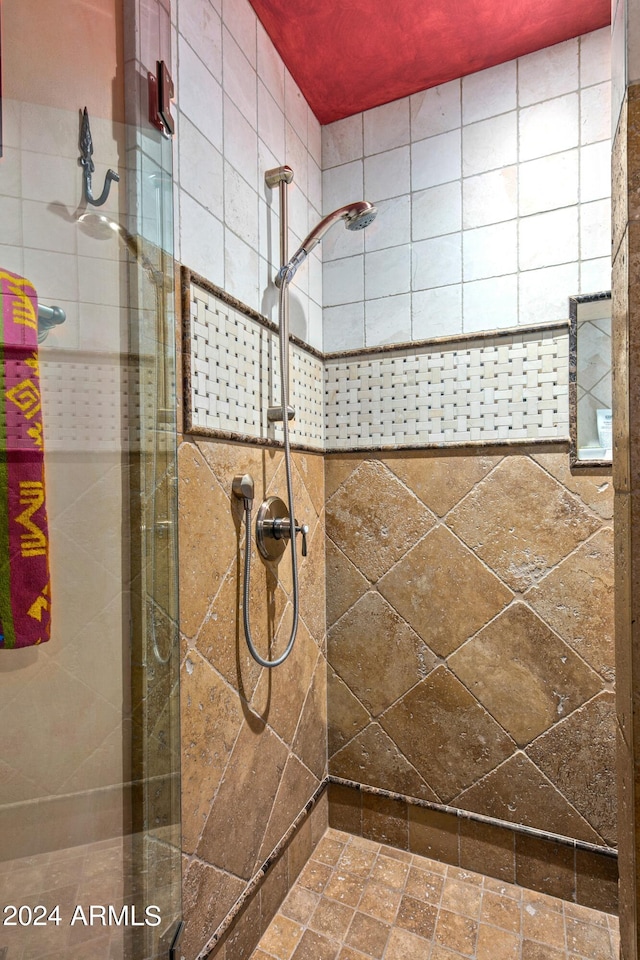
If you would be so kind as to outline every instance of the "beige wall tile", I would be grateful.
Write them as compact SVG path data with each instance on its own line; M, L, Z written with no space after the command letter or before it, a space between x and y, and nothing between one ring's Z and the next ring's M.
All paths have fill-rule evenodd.
M449 659L449 666L475 697L479 700L520 746L524 746L602 689L602 682L525 604L515 603L494 620Z
M490 457L483 454L471 455L466 451L444 455L430 451L410 454L389 456L385 457L384 462L433 512L442 517L454 506L488 473L500 462L501 456Z
M438 667L381 717L381 724L442 801L449 802L471 784L476 782L513 752L515 744L459 681L444 667ZM421 736L415 735L418 729L430 732Z
M227 888L234 895L203 911L197 898L185 898L185 911L193 956L204 946L253 875L282 838L315 791L326 768L326 663L318 648L324 634L324 559L322 523L324 472L322 458L298 457L296 468L296 499L314 533L306 577L307 596L292 655L277 671L264 670L250 657L245 640L240 607L244 534L242 510L230 491L234 475L250 471L254 477L257 503L269 492L282 490L282 453L249 445L204 441L182 443L180 460L183 612L181 625L184 633L182 694L183 724L185 850L196 850L203 877L234 876ZM314 841L309 817L225 939L224 950L238 956L247 956L311 852ZM291 622L290 570L271 571L258 558L253 561L249 616L257 647L263 652L284 645ZM306 568L301 563L301 582Z
M525 456L515 456L507 458L454 509L448 521L453 530L515 590L523 590L537 581L563 557L598 529L599 522L564 488Z
M613 528L604 528L563 561L542 580L527 592L526 600L563 640L607 681L614 681L614 583Z
M615 779L603 774L615 753L616 743L615 698L611 693L603 692L531 744L527 750L529 756L594 828L608 845L615 845L617 834L617 802Z
M464 868L512 883L515 881L515 857L514 836L509 831L487 824L462 818L460 822L460 865ZM494 921L487 919L489 923Z
M351 692L347 686L335 673L332 668L328 665L327 695L328 699L328 748L330 757L338 751L365 727L370 722L370 715L360 702Z
M337 673L372 716L377 716L414 685L418 679L424 678L435 663L435 657L415 632L378 593L373 591L366 594L330 631L328 637L328 658ZM377 669L370 669L373 663Z
M327 503L327 525L328 535L352 561L367 579L375 581L380 577L422 536L433 526L434 518L423 504L383 466L375 460L364 460Z
M327 596L327 627L329 628L367 591L369 584L367 580L341 550L330 539L326 538Z
M530 889L543 891L549 895L572 901L575 888L574 861L574 851L572 847L559 845L539 838L517 835L516 840L516 882Z
M447 657L511 601L513 594L493 573L444 526L437 526L412 549L379 581L378 588L383 595L437 655Z
M372 722L348 744L330 758L329 771L332 775L405 795L438 802L437 796L419 775L396 745L381 728L378 723Z
M456 804L462 808L504 821L518 823L563 836L573 837L592 843L601 842L597 833L575 809L552 783L523 753L517 752L505 763L493 771L489 775L456 798Z
M409 848L413 853L439 861L455 865L459 864L459 824L457 819L447 814L425 808L411 806L409 810Z
M573 478L563 464L569 455L549 452L490 457L458 455L442 458L432 453L384 458L326 457L323 477L319 457L297 462L296 482L302 504L316 526L306 585L307 599L324 606L323 580L315 566L322 563L322 500L316 485L320 476L328 491L326 601L329 618L327 718L334 774L418 798L445 800L498 819L519 822L600 843L586 789L578 796L558 769L544 767L544 740L563 717L570 718L578 746L596 737L600 721L580 704L597 694L612 668L602 634L610 625L610 613L601 605L602 631L592 630L591 647L576 645L575 618L560 608L564 569L573 571L577 587L570 592L582 619L600 569L611 577L607 532L598 533L610 515L611 489L598 478ZM232 688L250 698L255 715L268 724L256 737L270 743L269 730L274 729L278 771L270 797L281 795L269 823L262 824L260 859L321 775L325 746L317 730L324 725L324 659L317 654L324 614L317 607L303 614L298 659L267 676L248 660L237 619L238 571L232 563L211 611L217 616L203 622L197 637L197 649ZM367 834L455 864L492 860L491 871L509 882L514 879L513 837L494 837L490 828L412 806L398 818L384 807L391 801L336 785L329 786L331 824L338 829ZM258 497L265 489L282 490L282 468L279 456L238 445L208 442L204 461L222 490L241 469L255 470ZM488 669L480 691L484 644L502 628L505 669L521 669L522 695L513 697L513 677L498 685ZM524 743L537 736L542 770L523 755L496 719L510 728L508 697L502 716L488 691L507 687L524 716L512 732ZM604 794L613 782L611 757L605 748L583 757L584 779L602 775ZM260 616L260 583L251 607L259 635L267 636L269 626ZM217 828L214 814L205 831L213 858ZM508 607L514 591L533 584L524 602ZM552 675L566 680L560 699L552 693ZM520 869L542 883L530 861L523 857ZM549 644L561 657L559 670L550 667ZM562 886L567 879L558 866L549 883ZM232 525L235 551L238 545L238 515ZM284 609L284 595L276 604L276 621ZM540 690L547 690L546 706L540 711ZM293 753L286 754L277 746L280 737ZM290 578L282 571L283 590L290 590ZM601 680L573 650L599 670ZM451 661L438 666L432 652ZM431 509L445 519L436 527ZM453 676L457 668L468 689Z
M408 846L408 821L406 804L392 799L365 793L362 800L362 835L367 838L373 840L406 850Z

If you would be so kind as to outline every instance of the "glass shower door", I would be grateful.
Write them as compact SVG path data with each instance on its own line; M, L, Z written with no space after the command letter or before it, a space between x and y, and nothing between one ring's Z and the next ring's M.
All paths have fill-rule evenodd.
M157 59L168 58L169 12L163 3L112 0L2 0L2 156L0 160L0 271L4 327L0 340L0 399L5 419L0 436L0 538L0 622L9 623L0 653L0 959L51 958L109 960L167 957L180 917L180 856L175 444L171 143L138 112L147 71L137 44L157 40ZM20 443L7 428L17 410L28 431L41 422L34 462L44 465L43 498L26 504L12 472ZM18 606L34 587L24 567L20 536L32 526L47 540L39 545L51 579L28 606L29 616L43 631L24 629ZM85 105L91 129L94 198L100 194L109 167L117 173L105 203L94 207L85 197L79 145ZM19 384L14 383L16 351L6 330L10 312L31 319ZM39 320L33 300L19 297L32 287L37 297ZM27 401L41 408L30 420Z

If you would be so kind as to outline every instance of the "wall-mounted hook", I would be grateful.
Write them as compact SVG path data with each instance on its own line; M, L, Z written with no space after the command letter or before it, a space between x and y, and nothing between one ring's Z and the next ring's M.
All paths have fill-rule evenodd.
M80 145L81 153L80 162L83 167L85 198L89 204L97 206L103 205L108 198L111 186L111 181L119 182L119 174L108 168L102 193L97 199L93 197L92 186L92 175L95 170L95 166L92 159L93 149L92 139L87 108L85 107L83 113L80 138Z
M174 84L164 61L157 61L156 68L156 74L148 73L149 95L149 121L168 138L173 137L175 130L175 122L171 112L171 102L174 98Z
M38 343L42 343L47 337L50 330L54 327L66 321L66 314L64 310L58 306L46 306L43 304L38 304Z

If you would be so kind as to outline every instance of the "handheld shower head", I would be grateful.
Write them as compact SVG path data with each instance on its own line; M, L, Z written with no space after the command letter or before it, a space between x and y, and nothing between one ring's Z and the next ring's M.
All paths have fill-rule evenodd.
M315 246L320 242L331 227L340 220L344 220L346 229L351 230L363 229L371 223L377 214L377 208L367 201L359 201L339 208L323 218L320 222L309 234L300 247L308 255Z
M358 201L339 208L323 218L309 234L287 264L282 267L278 273L275 282L278 287L285 281L289 283L298 268L317 244L321 241L329 229L340 220L344 220L346 229L354 231L364 229L372 223L377 214L377 208L368 201Z
M366 208L357 210L350 215L345 217L345 225L347 230L356 231L364 229L371 224L377 215L377 208L366 201L361 202L352 206L356 207L360 207L366 204Z

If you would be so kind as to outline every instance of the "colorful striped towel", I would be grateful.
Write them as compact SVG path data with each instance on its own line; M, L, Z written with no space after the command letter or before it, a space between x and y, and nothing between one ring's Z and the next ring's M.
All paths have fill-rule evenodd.
M38 356L37 294L30 282L0 268L0 648L24 647L47 641L50 636L50 590L48 552L48 530L45 501L43 433Z

